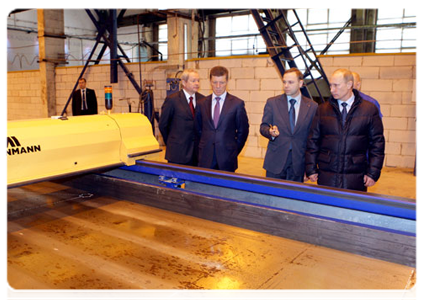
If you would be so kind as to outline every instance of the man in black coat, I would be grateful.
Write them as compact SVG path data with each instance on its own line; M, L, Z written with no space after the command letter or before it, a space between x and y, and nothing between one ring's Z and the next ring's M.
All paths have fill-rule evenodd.
M303 74L296 68L292 68L285 71L283 79L284 94L269 98L266 103L260 128L260 133L269 140L263 166L266 171L266 177L303 182L305 178L305 155L308 133L317 108L317 103L301 94L300 89L303 84Z
M195 110L199 103L203 100L204 96L198 92L200 84L199 74L194 70L188 69L183 71L181 76L182 90L172 94L166 98L162 107L162 111L159 122L159 129L162 135L166 148L165 158L170 163L197 166L198 160L198 143L195 138L194 125L194 120Z
M317 181L319 185L363 191L367 191L367 187L373 186L379 178L383 164L385 143L383 132L383 126L378 109L374 104L361 98L357 90L353 90L353 75L349 70L339 69L334 72L330 80L330 85L332 96L329 100L318 107L309 135L306 154L306 172L311 181Z
M196 118L195 122L196 128L196 132L199 138L199 167L228 171L233 172L238 168L238 162L237 158L244 146L248 136L249 130L249 124L244 101L233 95L229 94L226 90L228 79L228 71L225 67L219 66L211 68L210 75L210 82L212 87L213 93L205 98L196 111Z
M86 78L80 78L78 84L79 82L79 89L74 92L72 98L73 98L72 103L72 112L73 116L82 115L92 115L98 113L98 108L96 95L94 90L86 88Z

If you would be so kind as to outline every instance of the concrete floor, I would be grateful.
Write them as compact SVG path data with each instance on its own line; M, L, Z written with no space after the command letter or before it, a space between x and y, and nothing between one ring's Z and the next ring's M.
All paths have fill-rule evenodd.
M93 195L73 188L50 182L42 182L8 190L8 283L15 289L207 289L362 289L390 289L408 290L415 285L415 268L257 232L142 205L137 203Z
M380 178L374 186L368 189L368 192L379 194L395 196L416 199L416 177L413 169L402 168L384 167ZM261 176L265 177L265 171L263 168L263 159L244 157L239 155L239 167L236 171L236 173L257 176ZM165 149L157 155L153 160L164 162L167 162L164 158L165 153ZM309 181L306 184L317 184Z

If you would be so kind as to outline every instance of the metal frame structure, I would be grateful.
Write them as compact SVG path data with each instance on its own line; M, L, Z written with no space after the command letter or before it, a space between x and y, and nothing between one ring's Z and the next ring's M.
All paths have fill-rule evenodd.
M313 98L319 103L324 102L326 98L330 96L329 82L323 69L318 59L314 49L298 16L295 9L291 9L296 20L294 24L290 24L285 10L276 10L264 9L262 10L250 10L253 16L260 32L264 40L269 53L277 68L281 77L285 74L286 62L290 68L294 68L302 69L300 64L304 65L305 69L303 73L305 84L301 89L302 93L309 98ZM302 34L307 43L307 49L304 49L298 41L296 34ZM293 56L291 52L295 49L298 51L298 55ZM288 36L294 44L288 45L287 40ZM318 78L312 73L318 72ZM296 25L299 29L293 29Z
M86 11L91 20L98 30L96 41L84 66L62 111L61 116L65 114L68 106L72 98L73 93L77 88L79 79L81 79L91 61L98 64L104 54L107 47L110 49L110 56L111 60L110 69L110 83L118 83L118 74L117 70L119 65L122 69L140 96L143 91L134 78L134 76L127 68L122 60L123 57L127 62L131 62L117 40L117 24L123 17L126 10L122 10L117 17L117 10L113 9L106 11L95 10L98 20L88 8ZM93 60L92 58L98 45L103 41L104 44L98 55L97 59ZM118 49L122 53L118 56Z

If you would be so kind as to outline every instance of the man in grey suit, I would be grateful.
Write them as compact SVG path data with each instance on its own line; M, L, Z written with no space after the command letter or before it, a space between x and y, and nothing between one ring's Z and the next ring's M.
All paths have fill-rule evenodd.
M261 135L269 139L268 145L263 167L266 171L266 177L283 179L292 181L303 182L308 180L305 174L305 158L306 144L309 130L318 105L312 100L301 95L300 89L303 84L303 74L296 68L292 68L285 71L283 78L283 82L284 94L269 98L265 106L260 131Z
M198 92L200 85L200 80L199 75L194 69L187 69L182 72L181 79L182 87L181 91L175 92L166 98L162 107L162 111L159 122L159 129L163 137L164 142L166 146L166 152L165 157L169 163L173 163L186 165L197 166L198 160L198 142L194 130L194 122L195 110L199 103L203 100L204 96Z

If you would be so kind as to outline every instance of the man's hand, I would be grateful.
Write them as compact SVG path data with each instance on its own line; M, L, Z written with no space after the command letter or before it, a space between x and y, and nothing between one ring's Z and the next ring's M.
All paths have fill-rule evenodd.
M269 131L269 132L272 137L276 137L279 136L279 132L277 126L273 125L274 126L270 126Z
M311 181L312 182L316 182L318 179L318 174L316 173L317 174L313 174L309 176L309 178Z
M370 177L366 175L364 175L364 184L366 187L370 187L374 185L375 185L375 181Z

